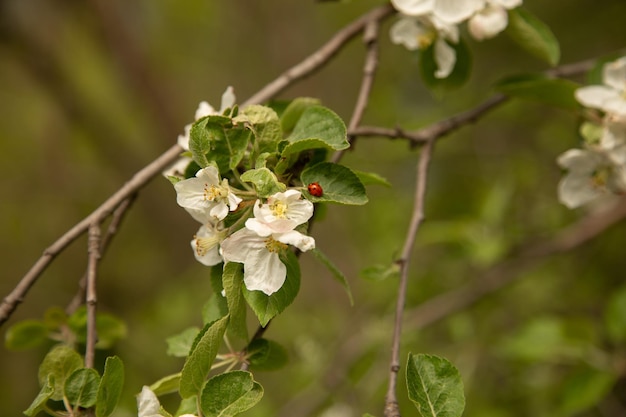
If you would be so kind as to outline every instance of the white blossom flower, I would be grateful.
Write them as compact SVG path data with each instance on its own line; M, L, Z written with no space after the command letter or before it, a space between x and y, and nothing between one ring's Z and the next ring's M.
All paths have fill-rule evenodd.
M215 110L208 102L204 101L200 102L195 114L195 121L205 116L219 114L223 113L226 109L234 106L236 99L234 92L233 87L229 86L222 95L221 104L219 111ZM178 160L171 165L162 173L165 177L174 176L180 176L182 177L186 168L192 159L186 156L181 156ZM184 134L178 136L177 142L180 147L187 151L189 150L190 132L192 124L187 124L184 129Z
M617 155L624 156L624 149L619 153L608 152L599 148L592 149L570 149L558 157L557 162L563 168L569 171L561 180L558 187L558 196L560 201L569 208L575 208L585 204L601 196L612 193L623 194L626 190L626 167L615 160Z
M138 417L162 417L161 410L161 406L159 401L157 397L151 389L147 386L143 386L141 393L137 396L138 410ZM178 417L196 417L195 415L191 414L185 414Z
M223 241L227 234L225 230L223 230L220 223L216 224L208 222L201 226L191 242L191 246L193 250L195 258L201 263L207 266L211 266L216 265L222 262L222 257L219 251L219 244Z
M455 25L467 19L480 9L484 7L485 0L392 0L392 4L396 10L405 15L410 16L421 16L431 14L437 19L449 24Z
M229 187L227 178L220 180L217 168L213 166L208 166L198 171L195 177L177 182L174 186L177 193L177 203L182 207L186 208L195 219L202 221L198 218L204 211L208 211L211 216L218 220L223 220L227 215L229 210L234 211L242 200L233 193Z
M288 249L288 245L292 245L304 252L315 248L315 242L313 238L292 230L285 233L273 233L268 236L261 236L254 231L246 227L236 232L224 240L221 245L222 255L225 262L235 262L244 264L244 283L247 289L252 291L256 290L261 291L267 295L271 295L280 289L286 280L286 267L279 258L280 253Z
M608 113L612 113L620 115L626 115L626 56L608 63L603 67L603 85L595 85L583 87L576 90L575 95L578 101L584 106L601 110Z
M440 78L446 78L452 71L456 62L456 52L447 42L458 43L459 37L458 27L454 25L444 23L431 15L416 17L402 17L390 28L390 36L393 43L403 45L410 50L423 49L427 48L434 43L434 58L437 65L437 69L435 73L435 77Z
M473 38L477 40L482 40L494 37L505 29L508 24L508 16L507 9L511 9L520 6L523 0L487 0L482 9L478 10L468 21L468 29Z
M258 199L254 206L254 218L251 218L246 221L246 227L261 236L268 236L273 233L285 233L292 230L297 226L306 222L310 219L313 214L314 206L309 200L301 199L301 193L297 190L291 189L284 192L280 192L270 196L265 204L261 204Z

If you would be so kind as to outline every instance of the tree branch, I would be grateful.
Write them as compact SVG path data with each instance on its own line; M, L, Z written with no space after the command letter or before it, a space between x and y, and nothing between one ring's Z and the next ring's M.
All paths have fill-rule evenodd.
M87 319L86 347L85 356L85 367L89 368L93 368L95 355L95 346L97 338L96 323L97 295L96 283L97 279L97 268L100 257L101 235L100 225L94 221L89 227L88 252L87 286L86 293Z

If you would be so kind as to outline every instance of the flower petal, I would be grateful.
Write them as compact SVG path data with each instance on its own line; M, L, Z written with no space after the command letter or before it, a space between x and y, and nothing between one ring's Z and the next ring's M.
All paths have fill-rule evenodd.
M439 38L435 43L434 48L434 57L438 68L435 72L435 77L440 79L448 77L453 70L456 62L456 51L443 39Z
M149 386L143 386L141 393L137 396L138 412L138 417L160 417L160 404L158 399L154 392L150 390Z
M603 68L603 83L608 86L623 93L626 89L626 57L623 57L612 62L605 64Z
M275 234L271 237L280 242L292 245L304 252L315 248L315 240L311 237L294 230L285 233Z
M477 40L482 40L494 37L505 29L508 24L508 15L505 8L499 7L487 6L471 18L468 23L468 29L471 35Z
M445 22L454 24L458 24L467 19L475 13L483 8L486 0L437 0L433 9L434 15Z
M247 289L253 291L257 290L261 291L267 295L271 295L280 289L286 280L286 267L282 262L277 253L266 250L260 250L250 252L244 264L244 283Z
M615 90L606 86L594 85L578 88L575 92L575 97L581 104L587 107L604 110L605 103L610 100L619 99L619 93Z
M409 50L416 50L423 46L420 41L426 38L427 31L420 25L418 23L416 19L406 17L400 19L396 22L393 25L390 29L390 38L393 44L400 44L404 46Z
M433 9L436 0L391 0L393 7L400 12L406 15L411 16L418 16L430 13Z
M234 92L233 86L229 86L225 91L222 96L221 100L220 113L223 113L227 108L231 108L235 105L236 99Z

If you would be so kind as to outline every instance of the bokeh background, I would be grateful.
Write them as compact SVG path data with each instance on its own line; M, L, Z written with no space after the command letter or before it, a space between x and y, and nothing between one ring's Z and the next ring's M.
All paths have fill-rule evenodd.
M0 2L0 295L6 296L49 244L97 207L137 171L172 145L202 99L217 106L225 86L232 85L240 102L318 48L340 28L382 1L366 0L341 2L289 1L245 1L4 0ZM566 254L548 258L521 272L515 283L459 313L422 329L407 323L401 353L431 353L447 357L459 367L466 386L467 416L618 416L626 411L625 347L606 334L606 307L623 287L626 274L626 225L619 224L593 241ZM286 346L291 362L282 371L256 374L266 391L263 401L246 416L361 416L363 412L382 415L397 280L372 281L361 278L364 268L389 264L400 251L411 212L417 151L403 141L364 137L343 161L347 166L384 175L394 186L369 188L370 203L363 207L329 207L313 231L318 245L348 276L356 301L351 308L342 289L312 256L302 256L303 286L293 306L273 321L265 336ZM556 186L561 175L554 158L578 144L577 115L529 102L513 101L437 144L432 165L424 226L418 237L412 264L406 317L425 300L477 279L517 244L548 237L585 214L584 210L570 211L556 201ZM102 355L118 354L125 362L127 374L125 393L116 416L136 415L134 393L162 376L179 371L183 361L166 355L164 339L201 322L201 307L210 295L207 269L194 261L188 242L198 226L176 203L170 182L156 177L140 194L101 265L99 280L99 310L115 314L127 323L128 336ZM518 48L506 35L480 44L467 38L475 60L470 81L458 91L435 98L419 81L417 56L389 42L388 31L393 19L386 20L380 35L380 64L364 124L415 129L474 106L493 94L492 85L503 76L546 69L545 65ZM626 1L525 0L524 5L551 27L561 43L563 64L605 55L626 47ZM365 49L357 38L320 71L282 92L280 99L314 95L348 121L358 91ZM64 307L72 298L86 266L86 240L83 236L54 261L1 332L22 319L40 318L50 306ZM0 416L20 416L38 392L37 368L49 345L17 353L0 347ZM403 398L404 416L418 412ZM163 398L170 410L176 398Z

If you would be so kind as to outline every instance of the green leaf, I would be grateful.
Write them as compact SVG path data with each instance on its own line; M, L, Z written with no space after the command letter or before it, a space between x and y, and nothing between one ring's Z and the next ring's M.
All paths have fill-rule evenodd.
M450 362L443 358L431 355L420 354L416 355L409 354L406 373L406 379L409 399L414 403L423 417L461 417L465 406L465 401L463 385L459 372Z
M183 398L187 398L199 393L204 383L221 344L223 336L229 321L229 316L226 316L212 323L207 324L197 337L192 348L192 350L185 363L182 370L180 385L180 393Z
M292 131L297 123L300 119L305 110L315 105L319 105L320 103L319 99L304 97L294 99L287 107L286 107L282 113L280 121L283 132L287 133Z
M33 416L37 414L44 409L46 403L51 397L54 392L54 388L55 384L53 375L49 375L37 396L30 405L27 410L24 411L24 414L28 416Z
M112 347L116 341L125 337L127 333L127 328L125 323L120 319L111 314L98 312L96 318L96 327L98 338L95 348L102 349L108 349ZM68 324L71 330L75 333L77 341L81 343L86 343L87 315L86 306L81 306L76 312L69 317Z
M598 403L609 394L617 379L616 375L603 371L589 368L578 371L567 379L560 389L561 398L560 411L560 415L567 416L578 415L590 409Z
M230 118L222 116L208 116L199 120L192 125L190 136L190 149L192 153L194 161L202 168L208 166L211 162L215 162L221 175L236 167L242 159L250 139L251 133L245 126L237 126L233 127Z
M626 342L626 286L622 286L611 295L604 312L604 319L607 332L611 340L616 344L621 344Z
M391 183L385 178L376 173L359 171L357 170L351 170L356 174L360 181L364 186L373 185L379 185L387 187L392 187Z
M200 401L200 405L203 412L206 417L228 417L235 416L251 408L260 401L263 395L263 389L261 385L254 380L251 373L243 371L233 371L215 376L208 381L202 390Z
M257 153L269 152L271 153L276 152L278 144L283 139L283 135L281 127L281 123L275 111L269 107L258 105L252 105L245 108L242 112L248 122L252 124L253 131L256 142L256 149Z
M287 251L284 256L281 256L281 261L285 264L287 272L285 283L278 291L269 296L260 291L249 291L244 286L243 290L246 300L256 315L261 325L266 326L269 321L275 316L280 313L289 305L293 302L299 290L300 284L300 272L298 259L293 252Z
M48 329L44 322L37 320L23 320L10 327L7 331L5 337L5 345L7 349L17 351L31 349L44 343L48 337Z
M178 408L173 416L181 416L187 414L195 415L198 413L198 409L197 396L193 396L185 399L182 399Z
M44 313L43 321L47 328L51 330L57 330L61 326L67 323L68 317L63 308L57 306L53 306L46 310Z
M455 65L451 73L445 78L436 78L435 74L438 68L434 56L434 43L427 48L419 51L420 55L419 64L420 76L426 86L436 97L440 97L449 92L456 90L465 84L471 75L472 61L470 50L461 38L457 44L447 44L455 50L456 56L456 60Z
M579 84L569 80L549 78L541 75L521 75L507 78L497 83L495 87L497 90L509 96L534 101L568 110L577 110L580 106L576 100L574 94L575 90L579 88Z
M323 192L322 196L318 197L312 196L307 190L303 194L306 198L315 203L320 202L330 202L353 205L362 205L368 202L365 188L357 176L348 168L344 166L328 162L322 162L304 170L301 175L301 180L305 187L310 183L317 182L322 188Z
M123 362L118 356L111 356L106 359L104 371L98 390L96 405L96 417L106 417L112 414L116 407L121 396L124 383L125 374Z
M201 169L209 165L209 160L207 156L213 149L213 142L216 140L215 135L223 136L223 126L231 126L231 120L227 117L215 115L211 115L202 118L193 123L190 132L189 148L193 159Z
M54 391L50 398L56 401L63 399L65 381L75 370L83 368L83 361L80 355L70 347L65 345L57 345L51 349L42 362L39 368L39 382L42 387L46 383L52 375L54 382Z
M252 370L261 371L272 371L283 367L288 361L288 355L286 349L276 342L270 340L259 338L261 339L254 339L247 348L248 355L248 361Z
M346 293L349 299L351 307L354 303L353 297L349 283L346 277L334 264L326 255L322 253L319 249L316 248L312 250L313 254L323 265L327 267L333 277L343 286Z
M219 293L213 293L207 301L203 306L202 313L203 325L217 320L223 317L228 314L228 308L226 298Z
M361 271L360 275L365 279L373 281L381 281L393 278L398 278L400 271L399 265L396 262L391 264L380 264L365 268Z
M91 368L83 368L75 371L67 378L64 389L66 397L72 405L87 408L92 406L96 403L96 399L100 380L100 376L96 370Z
M191 327L184 330L180 333L176 335L170 337L166 339L167 347L166 353L171 356L178 357L187 357L191 349L193 342L200 331L199 327Z
M331 110L323 106L315 105L309 107L305 110L293 129L291 134L288 138L289 144L282 150L282 158L308 149L325 148L336 150L341 150L349 147L346 134L346 126L340 117Z
M509 21L506 33L517 43L531 54L553 66L557 65L560 59L560 47L558 41L548 26L527 10L522 8L509 10Z
M246 320L246 304L242 293L243 277L243 265L239 263L234 263L230 262L225 265L223 273L223 284L226 296L230 316L229 329L233 335L247 341L248 339Z
M284 192L286 189L286 185L278 181L278 180L275 174L267 168L260 168L247 171L241 175L241 180L245 182L249 182L253 184L259 197L267 197L278 192Z
M175 374L169 375L160 379L152 384L148 387L155 393L155 395L159 396L175 392L179 390L180 384L181 374L180 372Z

